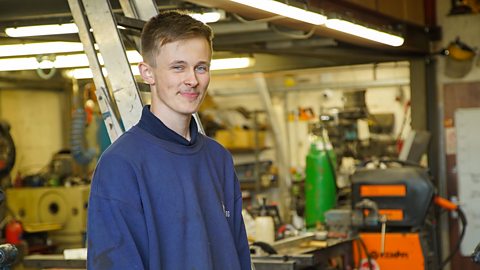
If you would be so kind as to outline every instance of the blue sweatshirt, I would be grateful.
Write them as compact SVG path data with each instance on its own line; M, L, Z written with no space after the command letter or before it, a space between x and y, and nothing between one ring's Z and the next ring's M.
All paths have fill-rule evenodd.
M168 269L225 270L250 269L250 254L241 212L242 208L242 198L231 155L217 142L199 133L192 118L190 129L192 140L188 141L168 128L145 107L140 122L119 138L104 152L97 165L92 182L88 211L88 224L87 228L88 246L87 268L92 270L125 269L149 269L153 270Z

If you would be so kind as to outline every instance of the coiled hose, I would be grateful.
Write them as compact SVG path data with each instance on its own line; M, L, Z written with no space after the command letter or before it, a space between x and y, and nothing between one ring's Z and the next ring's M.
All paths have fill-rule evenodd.
M86 120L86 114L84 109L76 109L73 113L72 119L71 136L71 147L72 155L75 161L82 165L86 165L90 163L96 155L96 152L94 148L85 149L84 144L84 139Z

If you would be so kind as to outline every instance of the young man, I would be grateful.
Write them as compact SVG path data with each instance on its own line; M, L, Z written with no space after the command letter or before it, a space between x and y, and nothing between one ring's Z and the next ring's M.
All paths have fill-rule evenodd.
M89 204L87 233L88 243L88 269L94 270L123 269L170 269L239 270L250 269L250 254L241 212L242 208L242 198L231 155L218 143L199 133L192 114L197 111L206 93L210 78L209 68L212 54L212 33L209 27L185 14L169 11L154 17L146 24L142 34L142 52L144 60L139 66L142 77L151 89L151 106L145 106L139 123L124 134L107 149L99 161L93 178Z

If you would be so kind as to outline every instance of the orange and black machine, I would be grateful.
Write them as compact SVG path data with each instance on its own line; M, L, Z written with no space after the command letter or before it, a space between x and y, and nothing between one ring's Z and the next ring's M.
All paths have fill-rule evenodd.
M359 169L352 175L352 224L356 230L359 241L355 241L354 256L360 269L394 270L401 269L416 270L437 269L438 263L436 258L433 231L425 226L427 216L431 216L431 207L433 202L448 210L456 210L457 206L443 199L434 196L434 187L425 168L418 166L395 166L393 167L369 169L365 168Z

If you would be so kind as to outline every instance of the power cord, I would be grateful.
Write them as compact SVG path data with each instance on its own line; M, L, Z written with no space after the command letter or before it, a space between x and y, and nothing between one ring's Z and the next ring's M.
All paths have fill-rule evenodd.
M459 217L462 224L462 228L461 232L454 249L453 249L449 255L441 264L438 270L442 270L452 259L455 254L459 251L461 243L464 237L466 232L467 220L465 215L463 211L459 208L457 208L456 211L457 212Z
M372 260L365 243L361 237L357 237L355 240L359 242L361 247L365 253L367 257L368 264L369 270L373 270L372 265ZM362 260L359 260L359 265L360 263L360 261ZM360 268L360 264L359 267L357 268ZM361 258L361 256L359 257Z

